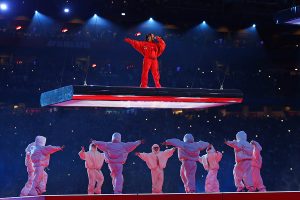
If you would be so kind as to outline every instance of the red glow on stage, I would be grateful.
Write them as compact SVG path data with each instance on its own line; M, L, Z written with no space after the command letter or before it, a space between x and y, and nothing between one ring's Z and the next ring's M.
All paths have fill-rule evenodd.
M202 109L206 108L223 106L242 102L242 98L218 98L202 97L204 98L196 97L186 97L154 96L145 96L123 95L74 95L72 100L67 101L55 104L55 106L59 106L88 107L105 107L128 108L153 108L182 109L190 109L195 108Z
M242 98L222 98L202 97L180 97L160 96L138 96L118 95L73 95L73 100L96 100L111 101L119 101L123 100L128 101L149 101L170 102L196 102L215 103L240 103L242 102Z
M92 64L92 68L96 68L97 65L96 64Z
M16 26L16 30L21 30L22 28L22 26Z
M243 99L242 93L238 90L216 90L196 88L192 89L176 88L149 88L127 87L111 87L93 85L89 86L67 86L43 93L41 94L41 106L47 106L80 107L105 107L128 108L142 108L189 109L203 109L241 103Z

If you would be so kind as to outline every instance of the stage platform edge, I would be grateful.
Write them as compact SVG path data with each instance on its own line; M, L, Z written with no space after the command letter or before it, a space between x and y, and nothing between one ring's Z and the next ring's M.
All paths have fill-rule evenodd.
M88 85L90 86L71 85L45 92L41 94L40 103L42 107L49 106L74 107L85 107L130 108L158 108L181 109L202 109L206 108L224 106L232 104L237 104L243 102L243 94L240 90L232 89L216 90L218 89L188 88L150 88L128 87L106 86Z
M18 197L4 198L0 198L0 200L300 200L300 191L279 191L277 192L253 193L207 193L185 194L181 193L179 194L175 193L155 194L122 194L114 195L110 194L94 195L47 195L35 197Z

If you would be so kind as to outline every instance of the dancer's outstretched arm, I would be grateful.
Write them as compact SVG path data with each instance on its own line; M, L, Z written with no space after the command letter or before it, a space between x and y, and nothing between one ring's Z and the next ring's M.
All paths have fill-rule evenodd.
M125 143L125 148L127 152L131 152L141 144L142 144L142 140L140 140L133 142L129 142Z
M129 38L125 38L124 41L128 43L135 49L140 53L143 54L142 51L143 53L143 45L142 47L143 42L141 41L134 40Z
M162 144L167 145L169 145L174 146L179 148L183 148L184 146L184 142L176 138L172 138L174 139L168 139Z
M61 146L55 146L47 145L49 146L45 146L42 150L42 153L45 154L52 154L58 151L62 151L64 148L64 146L59 147Z
M102 151L106 151L107 149L107 142L93 140L92 141L91 143L97 146L98 149Z

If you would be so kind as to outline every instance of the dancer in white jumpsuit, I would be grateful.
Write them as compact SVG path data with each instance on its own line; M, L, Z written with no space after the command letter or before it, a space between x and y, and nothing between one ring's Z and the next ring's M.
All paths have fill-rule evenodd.
M57 146L50 146L52 145L45 146L46 142L46 138L42 136L37 136L35 140L35 147L32 149L31 154L31 159L33 164L34 170L34 177L33 181L32 186L28 194L28 196L35 196L40 195L46 192L46 187L48 176L44 169L49 166L50 156L52 154L58 151L59 151L63 150L64 146L61 147Z
M152 152L150 153L141 153L137 152L136 155L140 157L141 159L145 161L148 167L151 171L152 181L152 193L163 193L162 189L164 180L164 169L166 166L168 160L173 154L176 150L176 148L168 149L164 151L160 151L160 148L158 144L154 144L152 147Z
M123 189L123 183L124 181L122 171L123 173L123 165L126 162L128 154L131 152L138 146L143 142L140 140L133 142L121 142L121 134L119 133L114 133L112 136L112 142L106 142L93 140L91 144L95 144L98 148L99 149L105 153L105 160L108 164L110 171L111 171L112 183L115 195L116 194L121 194Z
M21 191L20 196L27 196L32 186L32 184L34 177L34 170L33 165L31 159L31 149L34 148L35 144L35 142L33 142L29 144L25 150L25 165L27 168L28 177L27 181L25 185Z
M245 191L245 187L249 192L254 192L255 190L253 183L252 172L252 166L251 168L252 160L253 148L251 144L247 141L247 134L243 131L239 131L236 135L236 140L230 141L225 141L225 145L226 144L234 149L235 155L235 161L236 163L233 170L234 179L235 185L237 189L237 192Z
M88 188L88 194L101 194L102 184L103 186L104 178L103 174L101 171L104 161L104 153L100 153L97 149L96 145L92 144L90 144L88 152L85 152L84 146L79 153L80 158L85 161L85 168L86 166L89 181Z
M253 182L255 189L256 189L260 192L266 192L266 188L263 182L260 171L262 166L262 158L260 153L262 150L262 148L260 144L256 141L252 140L250 143L253 147L253 151L252 168L252 172Z
M219 182L217 178L219 167L219 162L221 161L222 157L222 153L215 150L213 146L212 145L206 149L207 154L203 155L204 156L199 157L199 162L202 163L203 166L206 171L208 171L205 182L205 192L209 193L216 192L220 192L219 187Z
M183 141L182 141L178 139L170 139L166 140L163 144L166 145L170 145L174 146L178 148L178 157L179 159L182 163L180 171L180 175L183 182L186 193L195 193L196 191L196 182L195 178L197 167L197 163L195 162L198 162L199 158L200 151L206 149L210 144L206 142L201 141L197 142L194 142L194 137L190 134L186 134L183 139Z

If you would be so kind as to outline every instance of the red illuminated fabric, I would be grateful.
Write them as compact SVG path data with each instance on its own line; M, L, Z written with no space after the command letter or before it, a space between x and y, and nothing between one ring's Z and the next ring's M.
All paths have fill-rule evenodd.
M155 87L161 87L159 80L160 80L159 66L157 58L162 54L165 49L166 45L164 41L159 37L156 37L158 42L157 43L153 42L141 41L134 40L127 38L126 37L124 41L128 43L135 49L144 56L142 72L141 81L140 87L148 87L148 75L150 69L151 71L155 85Z

